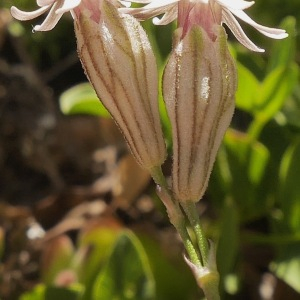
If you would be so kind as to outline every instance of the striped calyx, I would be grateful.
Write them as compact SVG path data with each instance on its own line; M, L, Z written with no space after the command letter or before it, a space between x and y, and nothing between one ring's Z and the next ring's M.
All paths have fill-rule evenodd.
M90 13L86 10L82 10L75 22L75 31L79 56L86 73L97 94L116 122L123 134L134 156L140 165L147 169L161 165L165 159L166 151L158 110L158 76L155 58L146 34L139 22L129 15L120 16L116 8L111 2L104 0L100 2L100 19L98 23L90 17Z
M163 83L163 94L172 126L173 148L172 189L175 197L180 201L197 201L201 199L206 189L219 146L232 118L234 107L234 97L237 86L237 77L235 65L227 47L227 37L223 27L215 25L214 30L216 37L214 41L209 37L204 29L199 26L192 27L183 39L178 38L164 72ZM177 37L181 37L181 30L178 28Z

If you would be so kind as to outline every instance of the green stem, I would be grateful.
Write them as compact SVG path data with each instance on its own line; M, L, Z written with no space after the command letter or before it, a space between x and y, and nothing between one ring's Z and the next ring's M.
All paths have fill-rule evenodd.
M187 230L186 225L186 218L179 206L177 201L173 198L168 188L166 180L164 175L162 172L161 167L155 167L150 170L151 175L153 179L158 186L157 193L160 198L164 204L167 210L170 221L176 229L180 236L191 261L200 268L201 262L198 254L195 248Z
M186 227L185 222L181 223L183 224L173 224L180 236L183 242L185 248L192 263L196 265L197 267L201 267L201 262L198 255L197 251L196 251L194 246L188 233Z
M220 296L218 288L219 284L219 274L216 272L215 272L208 275L207 274L207 278L202 278L201 281L201 285L200 285L204 293L207 300L220 300Z
M208 242L203 232L200 222L195 203L191 201L183 203L179 203L172 195L171 191L169 189L164 175L162 172L161 167L155 167L150 170L151 175L157 185L157 194L165 205L170 221L176 229L182 240L190 260L186 260L193 272L200 288L203 290L207 300L220 300L218 288L219 284L219 275L215 263L215 254L214 247L209 248ZM187 222L190 223L195 234L197 241L198 247L194 245L192 240L187 230ZM200 252L200 258L198 253L197 247Z
M219 289L219 275L216 264L216 256L215 247L211 243L210 247L204 233L201 225L199 216L194 202L188 201L181 204L187 216L195 234L202 260L203 267L199 268L198 270L193 267L196 279L199 286L203 291L205 295L207 300L220 300Z
M165 177L162 171L161 166L156 166L158 167L154 167L149 170L151 176L157 185L161 186L162 187L167 190L168 188L167 182Z
M191 201L187 202L181 204L194 231L198 245L201 254L202 260L204 266L207 266L208 262L209 251L209 247L208 242L204 234L197 211L195 203Z

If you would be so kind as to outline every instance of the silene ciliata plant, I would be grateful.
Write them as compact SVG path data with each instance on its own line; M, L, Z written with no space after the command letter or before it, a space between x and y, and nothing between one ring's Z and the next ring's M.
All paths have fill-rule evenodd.
M203 232L195 205L202 197L206 189L216 156L223 137L230 123L234 110L234 100L237 87L237 73L234 60L229 52L226 33L221 24L225 23L240 43L250 50L260 52L265 51L256 46L245 34L236 18L244 21L266 36L275 39L281 39L288 36L284 30L266 27L256 23L243 11L254 4L254 1L232 0L139 0L133 1L103 0L37 0L38 10L31 12L24 12L15 7L10 8L12 15L19 20L30 20L48 12L47 17L41 25L34 26L34 31L47 31L53 29L65 12L70 12L73 16L79 57L86 74L97 94L121 130L133 155L141 166L149 171L157 186L157 193L164 204L171 222L179 233L186 250L185 260L192 270L197 282L208 300L220 299L218 290L219 278L216 263L214 243L207 240ZM158 108L158 74L155 57L146 33L139 22L153 17L154 25L164 25L177 20L177 27L173 36L173 48L164 70L162 86L164 100L172 127L173 145L173 161L171 178L167 181L161 169L167 155ZM131 3L140 4L139 7L131 7Z

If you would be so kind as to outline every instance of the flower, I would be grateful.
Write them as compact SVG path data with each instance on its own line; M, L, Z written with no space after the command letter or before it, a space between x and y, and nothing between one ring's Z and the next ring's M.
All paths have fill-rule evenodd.
M87 8L92 12L94 20L99 19L100 15L99 7L101 0L37 0L37 4L40 8L34 11L30 12L26 12L21 10L14 6L11 7L11 13L13 17L21 21L25 21L34 19L49 11L48 15L41 25L37 25L33 27L33 31L48 31L53 29L56 25L65 12L70 12L74 19L80 10L80 6ZM122 1L115 0L111 0L117 7L122 5Z
M227 44L227 38L224 28L216 24L214 33L216 37L213 41L203 27L197 26L192 27L183 38L174 47L166 66L163 77L163 94L172 127L173 145L172 190L175 198L182 203L190 201L196 202L201 199L207 187L208 182L217 153L225 132L230 124L234 109L234 97L237 87L237 74L234 61L229 52ZM175 34L181 34L182 29L178 28Z
M97 94L116 122L123 134L134 156L139 164L150 172L164 162L166 155L166 149L160 121L158 106L158 74L155 57L146 33L138 21L133 17L129 15L120 16L116 8L110 1L102 0L98 8L101 12L101 18L97 21L91 17L90 11L83 8L75 19L75 32L77 40L77 47L79 56L86 74Z
M177 19L178 19L178 27L183 27L182 39L192 25L194 25L198 21L202 23L202 27L208 29L208 33L212 31L211 25L216 24L226 24L235 36L239 42L252 51L260 52L264 52L264 50L256 46L246 35L236 18L236 17L249 24L265 36L275 39L281 39L287 37L285 30L263 26L257 23L248 16L244 11L246 9L250 7L254 4L254 1L232 0L137 0L132 2L147 4L140 8L120 8L120 12L129 13L140 20L144 20L150 18L160 15L163 15L161 19L155 18L153 20L154 24L159 25L165 25Z
M40 8L36 10L31 12L27 12L20 10L14 6L11 9L11 13L13 17L21 21L31 20L38 17L48 11L49 12L46 18L41 25L37 25L33 27L33 31L47 31L53 29L56 25L62 16L66 12L71 11L78 6L81 2L81 0L37 0L37 3Z
M125 14L121 16L117 9L127 4L122 1L116 0L36 0L40 8L32 12L24 12L15 7L11 8L12 15L19 20L29 20L39 16L49 10L49 14L42 24L34 27L34 31L45 31L50 30L54 27L65 12L71 12L74 21L78 52L80 60L89 80L93 86L97 94L116 122L123 134L134 156L139 164L150 171L158 167L164 162L166 155L166 149L160 121L158 106L158 74L155 57L150 45L147 35L139 23L134 17Z

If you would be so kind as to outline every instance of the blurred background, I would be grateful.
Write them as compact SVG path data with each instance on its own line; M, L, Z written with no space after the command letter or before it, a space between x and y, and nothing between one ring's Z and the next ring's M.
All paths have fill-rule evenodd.
M0 300L19 299L23 300L124 299L191 300L203 297L183 259L183 247L168 219L163 206L155 195L155 186L149 175L136 164L115 124L97 98L87 81L78 58L72 18L67 13L54 29L48 32L32 32L32 27L40 23L45 17L22 23L12 19L9 10L11 4L28 11L36 9L34 0L7 0L0 3ZM260 24L287 29L289 38L279 41L270 40L242 23L244 30L255 43L266 50L264 54L253 53L237 43L228 30L231 53L236 58L239 75L239 86L236 98L236 113L218 155L208 190L198 207L207 236L218 243L217 257L221 280L220 288L223 299L275 300L284 299L300 299L300 96L299 65L300 59L299 36L300 2L296 0L283 1L277 0L258 1L246 12ZM156 27L148 21L143 23L157 56L158 66L161 75L171 48L174 25ZM160 94L161 115L168 148L171 154L171 136L170 127ZM164 174L170 174L171 162L171 157L164 164Z

